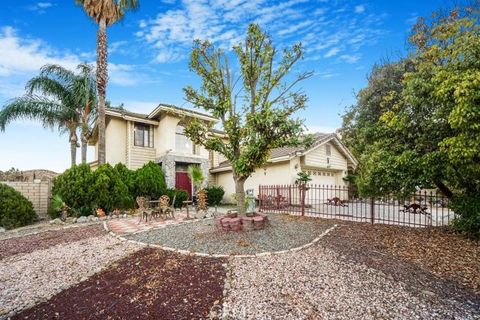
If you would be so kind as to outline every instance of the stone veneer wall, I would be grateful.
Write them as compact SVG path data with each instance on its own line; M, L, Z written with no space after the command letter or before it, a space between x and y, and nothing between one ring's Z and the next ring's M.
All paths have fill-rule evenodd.
M209 170L210 166L209 163L209 159L205 158L195 157L186 156L169 154L156 159L156 163L161 163L167 187L170 188L175 188L176 161L177 162L192 164L198 164L203 172L206 178L204 184L207 185L209 176L210 175Z
M51 195L52 183L49 181L39 181L37 180L33 182L20 182L2 181L0 182L9 186L20 192L24 196L32 202L35 211L37 215L40 219L48 219L48 211L51 200Z

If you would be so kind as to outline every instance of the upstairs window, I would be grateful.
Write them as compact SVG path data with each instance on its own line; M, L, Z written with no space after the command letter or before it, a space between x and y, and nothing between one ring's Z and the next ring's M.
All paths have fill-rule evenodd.
M326 148L325 151L326 149L326 154L327 156L331 156L331 146L327 144L325 147Z
M180 125L179 124L176 128L175 148L176 152L180 153L189 154L195 154L195 150L194 145L191 140L187 137L185 135L184 131L184 127Z
M134 144L135 146L144 147L153 147L153 128L149 125L137 123L135 123L134 132Z

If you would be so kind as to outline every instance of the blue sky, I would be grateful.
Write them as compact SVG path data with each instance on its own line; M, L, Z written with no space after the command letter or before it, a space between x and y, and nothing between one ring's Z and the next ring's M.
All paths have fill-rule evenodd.
M115 104L124 103L126 108L132 111L149 113L160 101L186 107L182 90L186 85L198 86L199 79L188 70L188 54L194 38L209 39L227 50L242 38L249 22L257 22L271 34L275 45L279 48L301 41L306 51L304 59L296 66L296 71L314 71L315 75L301 84L309 98L307 109L299 113L311 131L332 131L339 127L343 110L355 101L354 93L366 85L366 75L373 64L386 57L393 59L405 54L409 29L418 16L425 16L449 2L426 0L419 1L381 0L372 1L306 0L272 1L262 0L143 0L139 10L128 14L124 21L108 29L109 45L109 65L110 81L106 97ZM22 94L27 80L36 74L44 63L58 63L73 69L80 62L94 62L97 27L72 0L6 1L0 14L0 107L10 99ZM22 169L45 168L61 172L69 166L68 138L30 121L18 121L9 125L4 133L0 133L0 171L14 167ZM93 161L93 152L89 149L89 159Z

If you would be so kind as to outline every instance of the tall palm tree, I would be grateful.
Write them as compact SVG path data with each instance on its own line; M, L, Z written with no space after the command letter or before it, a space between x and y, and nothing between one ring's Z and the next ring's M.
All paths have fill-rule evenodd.
M98 160L99 164L105 163L106 154L105 145L105 111L106 89L108 78L108 64L107 37L106 28L123 18L125 11L137 8L139 4L138 0L75 0L76 4L81 5L87 13L99 26L97 34L97 67L96 72L98 99L98 116L97 120L98 132Z
M4 131L7 124L15 120L24 118L41 121L44 127L52 128L57 127L61 133L68 132L71 152L71 161L72 167L76 162L76 150L78 146L78 142L77 129L81 120L82 111L89 102L94 101L95 94L94 81L91 75L86 79L92 83L89 87L84 85L85 81L83 71L87 68L83 63L78 67L81 71L79 75L58 65L53 65L49 64L41 68L40 75L31 79L26 86L26 93L23 97L16 98L7 103L0 112L0 130ZM89 93L84 91L89 89Z
M96 104L96 95L95 78L93 68L90 64L83 63L76 68L79 70L78 81L76 81L77 88L74 90L82 94L77 97L78 109L80 113L81 159L82 163L86 163L87 157L87 152L88 138L91 132L91 128L93 127L93 123L96 118L97 113Z

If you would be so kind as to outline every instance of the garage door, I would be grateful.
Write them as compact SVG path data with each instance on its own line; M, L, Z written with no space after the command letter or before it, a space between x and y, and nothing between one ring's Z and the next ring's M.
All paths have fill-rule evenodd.
M311 189L307 192L306 199L306 203L313 204L323 203L332 198L336 196L336 189L335 191L336 183L336 176L335 172L330 172L318 170L307 170L307 173L309 173L312 180L311 180L310 184L317 186Z

